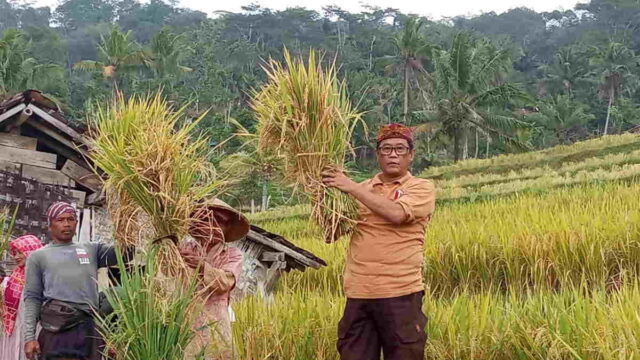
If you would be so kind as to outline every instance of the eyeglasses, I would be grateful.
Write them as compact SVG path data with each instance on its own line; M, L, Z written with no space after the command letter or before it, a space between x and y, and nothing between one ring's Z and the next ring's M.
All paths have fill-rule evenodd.
M409 147L400 145L401 146L394 146L396 147L390 146L385 146L378 148L378 151L383 155L390 155L394 150L396 154L400 156L405 155L409 152L410 148Z

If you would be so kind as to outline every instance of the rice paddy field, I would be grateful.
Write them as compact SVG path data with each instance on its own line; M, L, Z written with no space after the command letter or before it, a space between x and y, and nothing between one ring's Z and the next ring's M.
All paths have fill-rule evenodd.
M430 169L418 175L436 180L441 201L426 236L424 277L427 290L423 311L430 317L428 327L429 339L424 359L640 359L640 140L639 135L619 135L537 152L462 162L451 166ZM240 359L339 359L335 346L337 325L345 302L341 287L347 240L329 246L322 241L322 232L308 220L309 206L296 206L257 214L251 219L257 224L282 235L330 263L326 268L286 274L281 278L276 295L269 304L260 298L249 298L233 305L237 318L234 329Z

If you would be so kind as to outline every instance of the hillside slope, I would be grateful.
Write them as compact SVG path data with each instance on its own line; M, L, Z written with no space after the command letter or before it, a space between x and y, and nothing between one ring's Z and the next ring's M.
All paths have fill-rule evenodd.
M557 187L617 180L634 181L640 173L640 134L625 134L623 135L607 136L566 146L558 146L541 151L510 155L504 155L486 159L473 159L446 166L432 168L424 171L418 176L431 179L436 182L439 194L438 198L442 201L455 200L470 200L505 195L527 191L544 191Z

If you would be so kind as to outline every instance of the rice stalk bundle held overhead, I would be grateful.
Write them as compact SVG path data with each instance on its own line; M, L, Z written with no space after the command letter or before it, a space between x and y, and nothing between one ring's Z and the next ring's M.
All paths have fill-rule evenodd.
M347 94L345 83L337 79L335 63L325 69L321 64L321 59L314 51L310 51L307 63L301 58L294 59L289 52L285 50L283 64L272 59L263 67L269 81L253 94L252 107L258 120L259 151L263 153L274 152L282 159L282 178L286 184L302 189L312 202L312 216L322 229L325 241L330 242L337 240L340 236L350 234L354 227L357 213L357 204L352 198L336 189L326 187L321 181L321 173L325 167L344 168L345 156L353 150L350 143L354 128L361 120L361 115L352 107Z
M94 148L92 156L96 167L100 168L107 176L104 185L110 212L114 221L116 242L126 246L135 244L140 247L148 249L157 244L157 264L162 269L161 274L172 277L187 274L185 265L179 253L178 244L188 233L189 224L197 202L216 195L223 182L216 180L215 172L208 159L208 142L202 137L193 136L194 129L204 115L190 122L185 121L184 108L173 110L159 95L126 99L119 95L110 106L97 109L95 115L95 128L92 135Z

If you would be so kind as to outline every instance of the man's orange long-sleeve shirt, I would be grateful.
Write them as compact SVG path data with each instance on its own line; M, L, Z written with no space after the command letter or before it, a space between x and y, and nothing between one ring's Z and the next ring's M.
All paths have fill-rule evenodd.
M396 225L376 214L359 202L359 222L350 242L346 260L346 266L344 276L344 288L347 298L368 299L397 297L424 290L422 277L423 255L426 227L435 209L436 192L434 184L429 180L417 178L409 173L400 179L390 183L384 183L378 175L359 184L371 192L400 204L405 212L405 220L402 224Z

